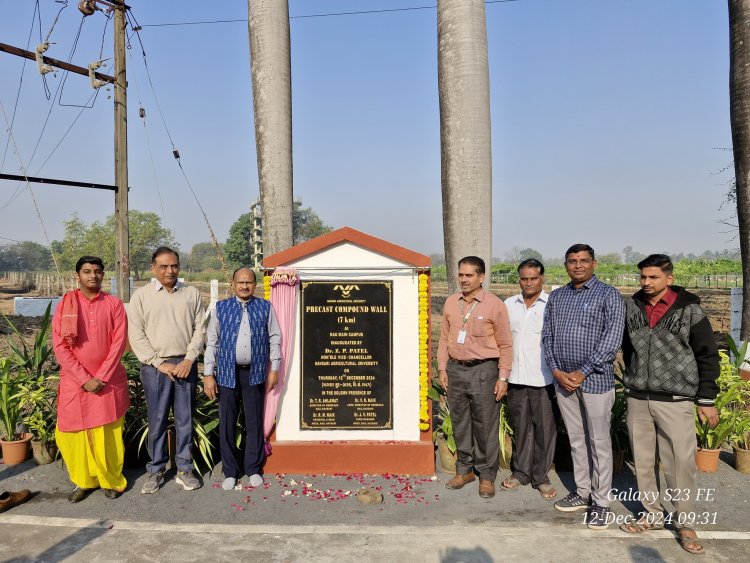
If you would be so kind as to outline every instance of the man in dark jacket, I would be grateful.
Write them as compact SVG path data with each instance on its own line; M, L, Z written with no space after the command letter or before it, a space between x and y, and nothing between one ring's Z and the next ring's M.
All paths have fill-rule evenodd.
M647 511L637 520L620 526L627 533L637 533L660 528L671 521L677 528L681 546L690 553L699 554L704 551L694 530L688 527L695 519L696 481L694 403L697 407L699 419L714 426L718 423L718 412L713 403L718 391L716 380L720 372L718 352L710 323L701 307L699 297L673 284L673 266L669 256L654 253L639 263L641 290L625 302L627 312L623 348L626 367L624 380L627 397L627 424L633 453L640 500ZM669 494L664 494L675 505L676 513L665 517L660 501L657 453L662 465Z

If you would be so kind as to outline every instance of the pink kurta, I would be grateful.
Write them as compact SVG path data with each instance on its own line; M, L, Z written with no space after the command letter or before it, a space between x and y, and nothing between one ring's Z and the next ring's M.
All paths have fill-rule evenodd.
M58 395L58 429L64 432L73 432L96 427L113 422L123 416L130 405L126 372L120 360L126 344L127 332L127 319L123 303L117 298L102 291L91 300L87 299L80 290L75 290L78 306L78 334L75 345L71 348L61 337L62 300L57 306L52 321L52 328L54 352L60 365L60 381ZM99 393L90 393L81 388L92 376L106 383Z

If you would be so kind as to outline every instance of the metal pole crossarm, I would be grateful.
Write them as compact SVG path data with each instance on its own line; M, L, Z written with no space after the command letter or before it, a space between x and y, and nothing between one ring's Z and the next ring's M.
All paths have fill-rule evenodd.
M111 185L87 182L71 181L47 178L33 177L0 173L0 180L9 180L23 182L29 181L28 182L44 184L50 184L66 186L101 189L113 191L117 191L118 187L115 185Z
M89 76L89 70L85 68L52 58L46 56L42 56L43 62L55 67L85 76ZM19 48L4 43L0 43L0 51L6 52L14 55L23 57L33 61L36 61L36 53ZM111 83L115 83L115 77L97 72L93 74L99 79Z

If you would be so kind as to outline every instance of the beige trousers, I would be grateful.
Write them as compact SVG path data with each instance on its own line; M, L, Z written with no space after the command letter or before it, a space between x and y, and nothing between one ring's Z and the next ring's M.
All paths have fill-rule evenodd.
M689 401L671 402L629 398L627 400L627 423L634 460L637 482L642 504L647 511L653 514L661 514L662 510L659 488L659 460L661 462L667 487L662 493L664 497L672 502L676 510L673 521L677 527L681 527L681 523L690 521L690 516L695 514L696 474L695 454L697 446L694 417L694 404Z

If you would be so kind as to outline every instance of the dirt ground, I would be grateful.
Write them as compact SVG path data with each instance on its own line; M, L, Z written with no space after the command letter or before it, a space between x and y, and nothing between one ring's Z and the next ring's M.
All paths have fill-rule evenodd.
M730 293L728 289L697 289L692 291L699 295L704 309L708 315L720 346L725 347L726 336L730 328ZM40 325L40 317L20 317L14 315L14 297L41 296L41 292L35 291L27 292L25 289L11 285L8 280L0 279L0 314L7 317L25 337L32 338ZM432 338L432 348L436 350L442 317L442 308L447 295L447 283L433 283L431 304ZM12 332L4 318L0 318L0 356L8 351L8 336ZM504 299L518 292L518 285L492 285L491 291ZM204 302L208 305L210 298L210 284L206 282L190 283L200 289ZM221 283L219 287L219 300L229 295L229 285ZM632 295L634 288L619 288L623 295ZM136 282L136 288L148 282ZM259 286L257 294L262 291Z

